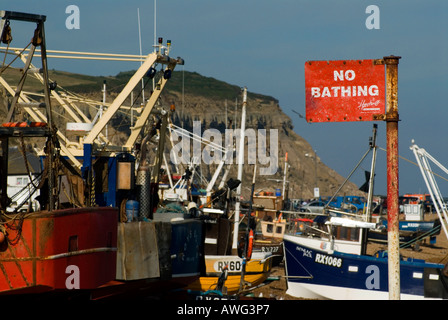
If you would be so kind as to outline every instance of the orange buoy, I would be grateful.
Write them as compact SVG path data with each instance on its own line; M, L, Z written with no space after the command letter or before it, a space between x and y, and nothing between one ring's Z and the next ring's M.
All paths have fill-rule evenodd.
M248 262L251 258L252 253L253 249L254 235L254 233L252 229L250 229L249 234L247 249L247 251L246 258Z
M44 122L31 122L30 125L30 127L44 127L48 124Z

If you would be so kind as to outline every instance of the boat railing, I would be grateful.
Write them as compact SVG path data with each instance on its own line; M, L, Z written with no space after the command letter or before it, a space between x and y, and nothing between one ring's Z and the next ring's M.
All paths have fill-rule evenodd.
M300 212L295 212L289 211L287 217L285 225L285 234L291 235L295 235L300 234L305 236L316 237L325 236L330 236L329 232L323 229L326 226L322 225L318 225L314 220L317 216L328 216L322 213ZM284 213L286 211L281 211Z

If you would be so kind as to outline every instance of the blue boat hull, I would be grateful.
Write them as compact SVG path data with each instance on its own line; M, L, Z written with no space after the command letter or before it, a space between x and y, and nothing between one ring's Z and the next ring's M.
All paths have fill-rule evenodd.
M358 300L367 299L388 299L388 261L386 257L377 257L348 254L337 252L329 252L312 249L299 244L292 236L285 236L284 240L285 250L286 269L289 295L298 297L324 299ZM421 260L400 261L401 299L448 299L448 279L443 273L444 265L439 264L427 263Z
M436 219L437 220L429 221L420 220L416 221L399 221L399 230L402 231L425 232L427 232L433 230L438 227L439 227L439 234L440 232L440 220ZM387 229L387 220L383 219L381 222L383 226L384 224L385 229Z
M400 244L403 244L411 242L414 240L422 240L429 237L431 245L436 243L436 236L440 234L441 226L440 220L437 220L431 221L399 221L399 240ZM387 243L387 220L382 220L381 223L383 227L381 230L369 230L368 239L375 242L380 242Z

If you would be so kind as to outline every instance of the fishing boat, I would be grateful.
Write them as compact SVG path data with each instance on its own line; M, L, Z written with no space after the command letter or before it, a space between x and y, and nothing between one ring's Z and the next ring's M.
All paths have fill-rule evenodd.
M418 241L422 241L428 239L430 244L435 244L437 235L439 235L441 230L441 224L439 219L435 219L431 221L420 220L422 221L407 221L399 220L399 240L400 244L414 243ZM368 239L373 242L383 243L387 243L387 220L382 220L378 223L377 228L369 230Z
M50 87L48 83L43 89L45 96L44 106L47 112L45 123L14 121L14 109L24 102L20 94L36 47L40 46L42 54L43 78L48 76L46 67L44 26L45 16L5 11L0 11L1 23L0 33L2 42L8 44L12 41L10 22L19 20L38 24L30 44L31 53L26 61L24 73L15 91L6 121L0 129L0 137L2 149L1 166L1 236L0 262L2 270L0 293L37 293L57 290L80 289L94 289L114 279L116 262L118 212L117 208L77 208L57 209L58 200L54 188L60 162L57 153L59 147L54 137L54 126L52 122L49 93ZM9 200L7 192L8 160L9 143L12 138L20 139L23 147L25 139L38 137L46 139L46 153L44 174L41 179L40 211L34 212L30 210L19 212L19 205L12 212L8 212ZM32 104L26 104L23 108L33 108Z
M205 267L204 273L197 279L186 287L188 291L195 292L202 292L217 291L225 295L234 295L251 290L261 284L268 278L273 266L273 256L271 252L259 252L253 249L249 260L241 254L232 254L232 227L233 221L227 218L224 211L220 209L204 208L203 210L207 215L207 219L204 221L205 225L204 253ZM245 231L241 231L240 235L244 239Z
M332 217L326 220L325 224L328 228L328 233L321 232L316 228L297 234L284 234L285 256L285 268L288 288L286 294L296 297L315 299L367 300L388 299L388 267L387 252L379 251L371 255L367 255L367 235L370 230L376 228L376 224L356 220L349 218ZM448 276L444 272L446 266L442 264L429 263L418 259L408 258L400 260L401 299L443 299L448 298L447 284Z
M231 295L235 295L242 292L247 292L263 283L268 278L272 268L272 257L270 253L253 253L252 257L249 261L245 261L237 255L220 256L205 256L206 268L206 276L200 277L188 286L188 290L206 292L212 290L218 290L220 279L224 272L223 286L219 289L224 294ZM242 274L244 264L245 268L244 277Z
M286 272L288 289L286 293L292 296L315 299L360 300L366 299L373 300L388 299L389 295L388 280L388 263L387 254L380 252L373 256L346 253L338 251L328 251L304 245L296 238L285 235L284 240L285 248ZM410 258L400 260L400 277L401 299L448 299L448 292L447 288L448 278L445 272L446 265L431 263L420 260Z
M254 239L254 251L263 252L271 252L273 256L273 266L279 265L283 260L283 237L286 227L286 221L283 217L283 205L284 201L278 189L275 195L274 192L266 191L256 192L253 196L253 200L255 216L258 221Z
M201 205L201 210L209 216L206 222L205 249L205 275L200 277L197 281L188 286L188 290L193 291L206 292L212 290L221 292L230 295L236 295L250 290L261 284L267 279L272 268L272 261L273 255L269 252L254 252L255 218L252 214L252 208L256 170L256 164L254 168L254 176L252 184L251 200L248 209L243 213L241 209L241 190L242 168L244 153L244 134L241 135L238 172L238 179L228 179L225 187L217 191L211 198L220 203L224 203L223 208L209 208L205 205ZM243 88L243 96L242 127L240 131L244 132L245 122L245 108L247 96L247 89ZM234 209L230 211L232 195L236 191ZM210 186L217 180L216 172L207 189L210 192ZM213 200L206 202L212 204Z
M318 247L307 242L303 237L285 234L284 238L287 282L288 287L287 294L297 297L320 299L367 300L389 299L389 266L388 255L386 251L378 251L372 255L367 255L363 247L367 245L367 239L365 235L371 226L359 226L357 220L356 225L345 225L349 228L355 227L354 231L359 233L356 242L361 244L361 252L348 252L345 247ZM400 285L400 299L448 299L448 280L447 265L442 263L431 263L420 259L400 257L399 261ZM440 221L447 237L448 233L446 227L446 211L442 209L438 213ZM417 160L421 161L426 155L414 145L412 149L416 152ZM431 170L424 170L421 166L422 175L431 174ZM433 192L428 183L428 189ZM437 192L437 198L441 198Z
M283 260L284 255L283 244L283 236L285 232L286 224L286 220L282 219L278 219L275 221L260 221L259 223L261 226L261 233L256 233L255 235L253 248L254 252L262 252L271 253L273 256L272 266L278 266Z
M284 235L284 241L285 238L305 245L309 247L324 250L329 252L336 251L355 254L361 254L366 252L366 244L364 240L369 229L375 228L377 224L356 220L351 218L343 217L317 216L314 220L307 218L298 218L292 219L300 222L298 231L294 228L289 228Z
M156 165L149 171L145 143L157 133L160 137L157 147L163 150L168 111L154 107L175 66L184 62L181 58L173 59L168 56L170 41L163 47L161 38L155 51L147 56L139 56L141 66L102 115L91 122L73 102L80 98L64 90L64 96L58 93L57 83L49 79L44 27L46 16L10 11L0 11L0 40L8 46L2 50L6 56L11 54L25 62L17 85L14 90L2 76L7 67L0 72L0 83L12 97L7 117L0 129L1 152L0 165L1 176L0 187L0 264L1 270L0 295L46 293L73 296L85 294L89 299L153 293L185 286L199 277L204 268L203 243L203 222L188 214L173 212L155 213L158 203L157 194L162 158L160 151L155 158ZM35 137L46 141L39 155L42 165L42 176L32 181L33 189L39 191L39 211L21 210L33 193L11 212L7 210L10 203L7 195L8 151L11 139L17 139L22 146ZM154 79L156 88L140 111L125 145L114 145L103 133L113 115L123 106L126 99L138 83L146 76ZM27 49L11 48L11 28L16 20L38 24ZM67 131L76 132L79 141L71 141L56 126L52 116L56 101L75 122L67 124ZM23 91L25 80L31 75L42 83L43 99L41 94L31 94ZM143 148L137 150L136 146L150 114L158 118L157 122L142 139ZM39 50L42 66L38 69L30 62ZM154 70L155 63L162 66L161 73ZM106 104L85 100L88 105Z

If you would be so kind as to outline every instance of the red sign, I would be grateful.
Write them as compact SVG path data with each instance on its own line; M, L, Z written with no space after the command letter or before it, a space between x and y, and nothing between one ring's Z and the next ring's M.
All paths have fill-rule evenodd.
M385 66L375 60L342 60L338 61L309 61L305 63L306 120L309 122L330 122L353 121L369 121L378 120L376 115L383 115L385 111Z

